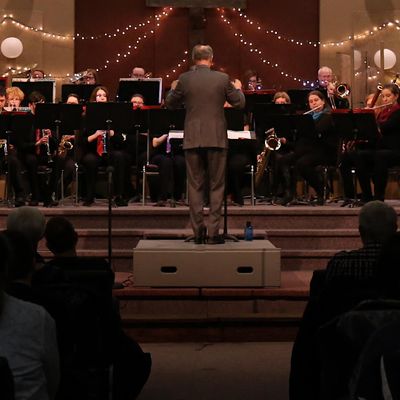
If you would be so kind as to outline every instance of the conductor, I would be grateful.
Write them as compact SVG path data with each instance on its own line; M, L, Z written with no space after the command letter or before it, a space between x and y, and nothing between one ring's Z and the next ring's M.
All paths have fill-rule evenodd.
M186 111L183 146L185 155L188 183L188 191L191 223L195 238L195 244L205 243L207 239L207 230L204 222L203 209L205 182L208 168L210 207L208 225L208 244L220 244L225 243L223 237L219 235L219 231L225 186L225 175L228 145L227 126L224 114L224 104L227 100L233 107L243 108L245 104L245 99L241 89L241 83L238 79L231 83L227 74L211 70L213 51L209 45L196 45L192 51L192 58L195 64L194 69L180 75L179 80L173 83L166 99L167 108L175 108L184 103Z

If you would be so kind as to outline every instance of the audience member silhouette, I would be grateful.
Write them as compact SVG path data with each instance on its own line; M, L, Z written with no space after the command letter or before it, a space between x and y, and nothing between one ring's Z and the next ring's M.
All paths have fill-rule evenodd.
M43 257L37 252L38 244L43 237L45 229L46 221L44 215L38 208L34 207L23 206L12 211L8 216L6 222L7 231L18 231L27 235L31 242L35 253L36 263L35 269L39 269L43 265L44 261Z
M379 266L378 261L383 244L397 231L397 215L395 210L386 203L379 201L372 201L363 206L359 215L359 231L363 246L357 250L339 252L329 261L326 270L314 271L313 277L310 283L310 297L302 318L297 336L293 347L289 383L289 395L291 400L298 399L319 399L319 363L316 337L319 327L333 318L349 310L363 300L375 298L379 295L377 278Z
M15 399L55 399L59 380L59 365L55 325L53 320L44 308L35 304L23 301L9 295L4 292L7 276L8 264L10 260L12 249L5 235L1 232L0 237L0 293L0 354L7 359L14 381ZM30 261L33 263L33 256Z
M96 302L96 308L101 308L101 322L99 328L105 334L101 337L103 341L104 351L109 353L109 361L113 368L113 398L117 400L134 399L140 392L149 377L151 366L151 359L150 354L144 353L138 344L123 332L119 315L112 297L112 287L114 279L114 275L108 263L103 258L85 257L77 257L76 248L78 236L71 222L63 217L52 217L47 222L45 232L46 245L54 255L54 259L45 264L42 269L35 274L33 282L37 286L52 283L56 285L65 282L86 290L93 294Z

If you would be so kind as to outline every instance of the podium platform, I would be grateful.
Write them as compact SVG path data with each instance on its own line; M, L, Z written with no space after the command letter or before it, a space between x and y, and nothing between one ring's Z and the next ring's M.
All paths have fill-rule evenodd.
M277 248L268 240L229 242L219 245L196 245L191 242L186 242L179 240L141 240L133 251L133 277L135 286L166 287L273 287L280 286L280 276L281 250Z

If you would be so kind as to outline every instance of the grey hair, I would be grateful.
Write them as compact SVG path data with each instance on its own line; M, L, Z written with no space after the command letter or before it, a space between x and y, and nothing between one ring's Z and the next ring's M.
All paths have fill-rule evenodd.
M326 71L327 72L331 74L333 74L333 70L329 67L327 66L323 66L321 67L320 67L318 71L318 75L322 74L321 73Z
M8 230L13 231L18 231L23 233L28 236L32 243L35 247L44 235L46 222L43 214L38 208L25 206L16 209L9 214L7 218L6 225Z
M199 44L195 46L194 47L192 51L192 60L194 61L207 60L212 60L213 56L213 51L211 47L212 46Z
M374 241L379 243L383 243L397 231L397 214L394 208L383 202L378 200L369 202L362 207L359 214L359 229L363 243Z

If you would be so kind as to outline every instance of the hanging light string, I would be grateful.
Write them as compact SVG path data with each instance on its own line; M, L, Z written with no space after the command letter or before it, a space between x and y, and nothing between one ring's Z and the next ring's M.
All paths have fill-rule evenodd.
M183 66L187 64L188 60L188 50L185 50L184 52L184 56L176 65L176 66L171 69L171 71L166 74L165 75L163 78L169 78L175 76Z
M172 8L168 8L165 15L163 19L156 23L155 27L145 32L136 38L135 42L127 46L127 50L123 53L117 53L116 57L112 61L111 59L107 59L104 64L96 68L95 67L96 71L100 71L107 68L114 63L118 63L127 59L136 51L143 40L147 39L153 35L154 35L157 30L161 25L161 22L166 20L166 18L169 14Z
M252 26L257 30L265 34L280 40L299 46L309 46L316 47L320 46L324 47L338 47L343 46L353 39L358 40L365 39L374 35L387 29L393 29L400 30L400 21L399 19L384 22L372 28L368 29L364 32L353 35L349 35L341 40L337 41L321 42L320 41L304 40L292 38L285 34L273 29L267 29L257 22L252 19L240 9L233 8L232 11L234 13L246 23L251 26Z
M109 32L93 35L85 35L78 33L75 35L63 35L58 33L54 33L44 30L43 27L36 27L28 25L18 20L11 14L4 14L0 22L0 26L4 26L9 22L20 29L40 34L44 38L63 40L95 40L107 38L116 38L127 34L132 31L139 31L154 22L157 27L161 20L168 16L169 12L173 9L170 7L164 7L160 13L150 16L143 21L135 25L130 24L122 28L118 28L113 32Z
M262 63L267 65L271 68L275 69L284 77L292 80L296 82L301 82L303 86L309 86L313 87L317 82L314 80L310 80L303 78L295 76L292 74L281 69L278 63L273 62L269 60L263 56L263 51L258 48L250 41L246 40L245 36L241 32L236 32L232 25L231 21L226 18L222 9L218 9L220 12L221 21L227 26L228 26L233 35L238 41L240 45L250 53L254 54L259 58Z

